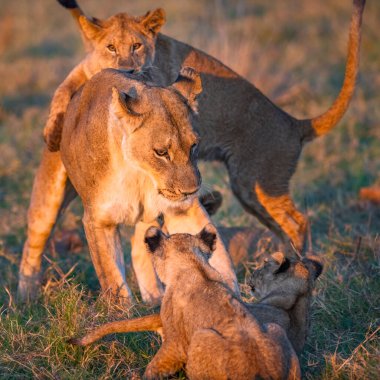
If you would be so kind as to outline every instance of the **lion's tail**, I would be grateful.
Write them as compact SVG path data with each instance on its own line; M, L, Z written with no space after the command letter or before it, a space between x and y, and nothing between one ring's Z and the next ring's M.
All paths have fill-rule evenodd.
M348 51L346 65L344 81L342 87L338 96L330 108L322 114L314 118L300 121L302 127L303 141L309 141L317 137L328 133L340 120L342 118L348 107L354 91L358 70L359 62L362 16L366 0L353 0L353 9L349 33Z
M141 317L119 321L111 322L103 325L96 328L88 334L81 338L73 338L67 341L68 343L81 346L85 346L90 344L109 334L114 333L140 332L143 331L157 331L162 328L162 324L161 319L159 314L154 314Z
M84 13L80 7L79 6L76 0L57 0L62 6L69 10L71 14L77 23L79 24L79 17L82 15L84 15Z

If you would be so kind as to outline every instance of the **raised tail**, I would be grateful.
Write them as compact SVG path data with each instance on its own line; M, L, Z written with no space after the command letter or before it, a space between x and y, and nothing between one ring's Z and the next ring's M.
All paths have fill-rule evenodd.
M98 327L93 330L88 334L81 338L73 338L68 340L68 343L75 345L84 346L88 345L100 339L106 335L113 333L126 333L130 332L153 331L158 331L162 328L162 324L161 319L159 314L154 314L145 316L132 319L128 319L120 321L111 322Z
M82 15L84 15L84 13L81 9L76 1L77 0L57 0L62 6L69 10L76 22L77 22L79 26L79 17Z
M81 32L81 36L86 50L89 51L92 49L91 42L86 36L83 30L79 20L81 16L85 16L86 17L84 13L80 7L79 6L76 0L57 0L62 6L69 10L72 16L76 22ZM87 17L90 21L94 19L90 18Z
M342 87L338 96L330 108L322 114L312 119L300 120L303 134L303 141L309 141L317 137L328 133L340 120L342 118L348 107L354 92L359 65L360 48L361 32L362 16L366 0L353 0L353 9L350 26L347 58L344 81Z

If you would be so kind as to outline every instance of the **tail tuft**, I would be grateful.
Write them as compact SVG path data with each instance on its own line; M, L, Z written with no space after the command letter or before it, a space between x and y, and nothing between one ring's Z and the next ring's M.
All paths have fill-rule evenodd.
M366 1L367 0L354 0L353 3L355 7L360 7L364 8Z
M57 0L62 6L68 9L72 9L77 8L79 7L76 1L77 0Z

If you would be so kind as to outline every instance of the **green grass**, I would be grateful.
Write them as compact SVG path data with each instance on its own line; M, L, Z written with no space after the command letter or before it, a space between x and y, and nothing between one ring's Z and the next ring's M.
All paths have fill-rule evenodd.
M119 378L138 379L161 342L156 335L149 333L112 336L85 349L66 345L67 338L108 320L145 314L153 311L140 303L128 311L112 306L99 296L99 287L86 247L81 220L82 207L76 200L57 226L52 244L47 247L43 261L44 287L39 302L31 306L19 306L15 301L18 267L26 232L26 215L34 173L38 165L42 147L42 129L47 116L49 102L54 90L83 54L80 40L70 16L53 1L3 0L0 11L0 225L0 379L115 379ZM368 1L363 23L362 56L358 88L347 115L337 128L327 136L311 143L305 148L292 183L292 191L299 207L308 214L312 229L312 249L325 257L325 270L317 284L313 305L310 335L301 359L303 378L308 379L376 379L380 370L380 323L380 208L357 200L359 188L380 180L380 115L378 86L380 82L380 53L378 21L380 17L380 4ZM194 45L214 55L249 79L266 94L296 117L310 117L325 110L337 94L342 79L351 2L338 0L306 2L298 0L276 1L255 0L178 2L131 1L125 4L115 0L90 2L83 0L83 6L88 13L100 17L127 10L134 14L144 14L147 10L161 5L166 9L168 22L164 29L165 33ZM200 164L206 188L215 188L222 192L225 201L214 221L225 226L260 226L255 219L244 212L229 190L227 173L220 164ZM129 263L129 228L122 231L130 284L138 298L137 285ZM72 252L62 242L62 235L74 230L84 243ZM244 267L239 270L239 280L244 283Z

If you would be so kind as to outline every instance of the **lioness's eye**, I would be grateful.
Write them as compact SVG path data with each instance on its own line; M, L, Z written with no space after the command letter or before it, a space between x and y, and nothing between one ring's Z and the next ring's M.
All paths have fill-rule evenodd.
M111 52L116 52L116 49L114 45L113 44L109 44L108 46L107 44L107 49Z
M159 157L168 159L169 161L170 159L170 157L167 150L165 149L154 149L155 154Z
M132 46L132 50L135 51L139 49L142 45L141 43L134 43Z

